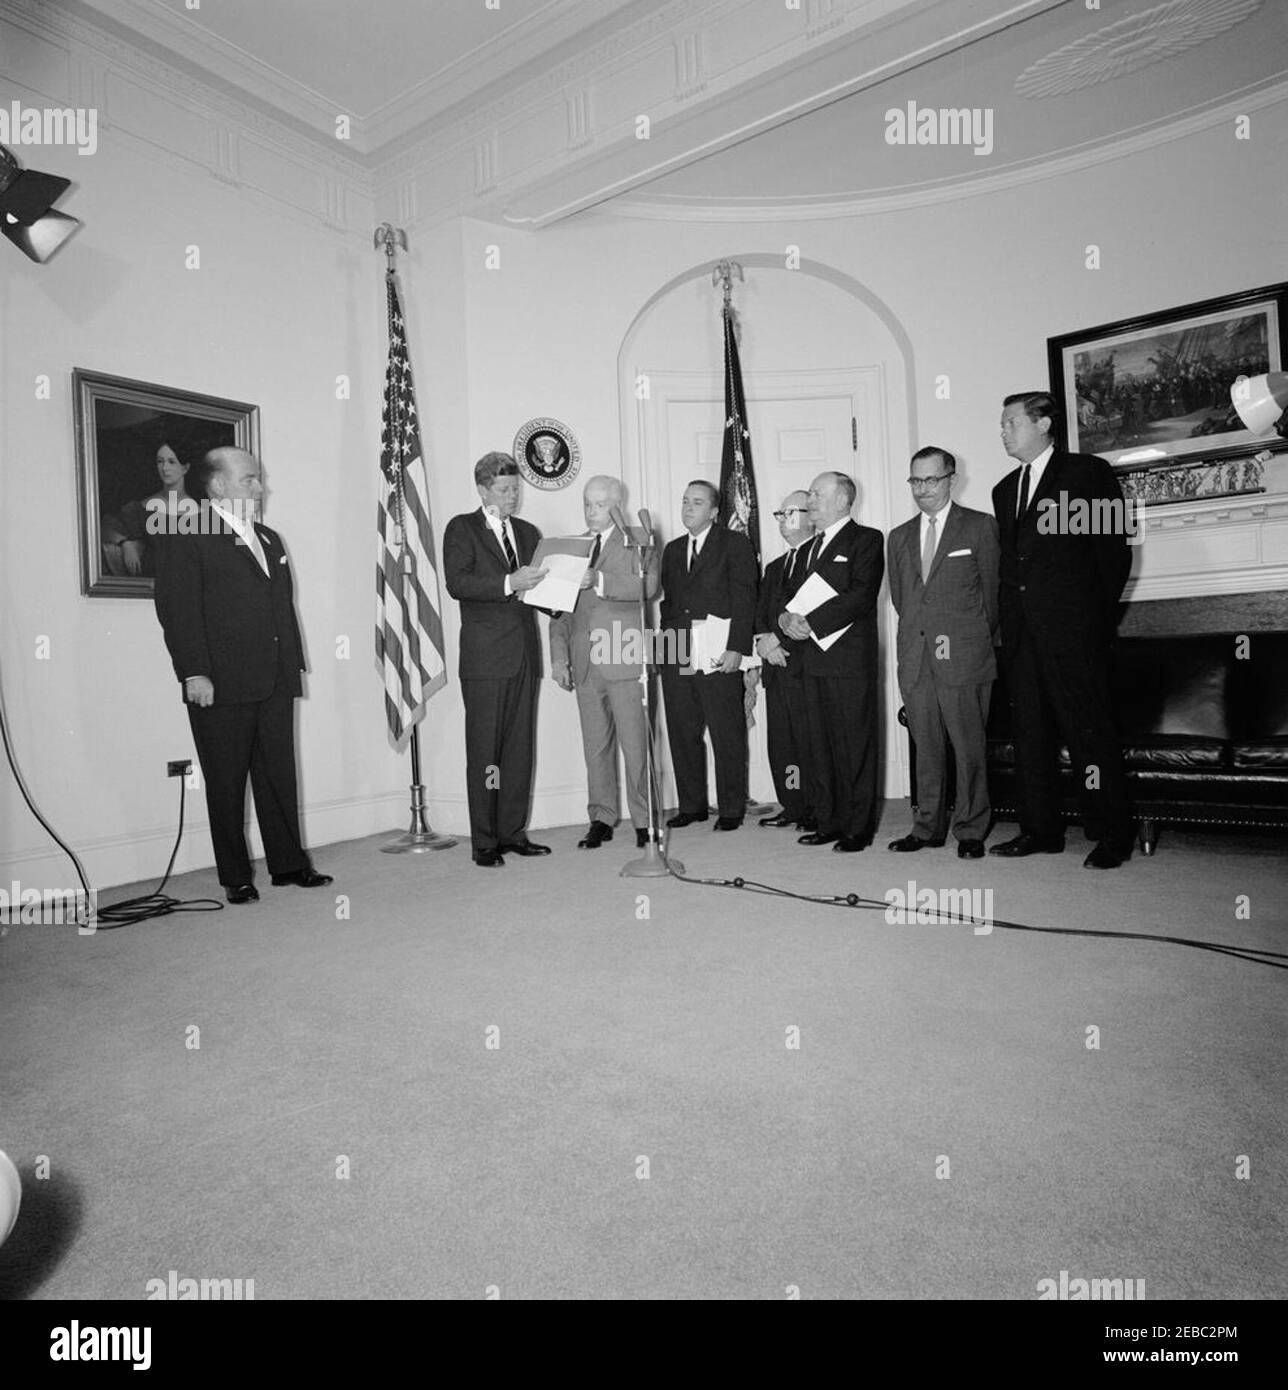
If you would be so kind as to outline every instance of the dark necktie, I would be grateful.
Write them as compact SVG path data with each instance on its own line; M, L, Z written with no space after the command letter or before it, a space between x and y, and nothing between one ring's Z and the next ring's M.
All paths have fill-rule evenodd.
M697 541L695 537L691 537L689 553L688 569L690 573L695 566L698 553L697 545Z
M1031 466L1028 462L1023 465L1017 512L1017 520L1023 520L1029 506L1030 479Z
M596 533L589 562L592 569L597 565L601 549L602 533Z
M502 542L508 564L511 572L517 571L518 566L517 558L509 536L509 531L503 519L501 525Z
M784 588L789 590L800 552L800 546L789 550L784 569Z

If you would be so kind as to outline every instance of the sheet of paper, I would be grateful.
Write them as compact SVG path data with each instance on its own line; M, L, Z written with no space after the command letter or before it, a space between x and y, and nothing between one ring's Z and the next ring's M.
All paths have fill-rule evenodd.
M587 573L589 552L584 555L570 554L560 551L552 551L532 563L548 569L549 573L534 587L523 592L520 598L524 603L556 612L571 612L576 606L582 578Z
M724 653L728 650L731 619L709 616L692 622L690 633L690 669L696 673L710 673L719 669ZM760 658L754 654L742 657L739 669L743 671L760 666Z
M534 566L539 568L543 566L547 557L553 554L559 554L580 556L588 560L594 543L594 538L590 536L544 538L540 540L532 562Z
M837 596L837 591L816 572L810 574L787 605L787 611L807 616L824 603ZM821 650L826 651L847 632L852 624L851 623L821 639L811 633L812 639Z

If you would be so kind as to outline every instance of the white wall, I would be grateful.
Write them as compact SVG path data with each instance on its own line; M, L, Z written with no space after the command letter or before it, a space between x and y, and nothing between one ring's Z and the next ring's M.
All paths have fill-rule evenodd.
M50 822L80 851L97 887L161 874L174 836L178 782L165 778L166 759L191 755L191 735L151 601L80 595L71 371L75 366L259 404L269 497L265 519L284 533L294 566L310 674L298 725L307 834L315 843L370 832L403 821L400 762L386 746L380 685L372 672L374 522L384 313L379 259L356 239L277 209L178 160L167 160L118 131L104 130L93 159L65 150L24 150L28 163L77 180L64 205L86 224L54 260L39 267L4 246L0 275L4 507L0 516L0 563L6 606L0 653L11 731L30 787ZM0 872L32 884L65 882L70 871L24 808L7 773L0 780ZM191 796L180 868L211 862L203 798ZM336 400L336 376L351 377L352 399ZM50 377L52 398L37 399L36 376ZM200 270L185 269L187 246L199 247ZM337 638L351 639L351 659L337 660ZM49 660L36 658L41 637L48 638Z

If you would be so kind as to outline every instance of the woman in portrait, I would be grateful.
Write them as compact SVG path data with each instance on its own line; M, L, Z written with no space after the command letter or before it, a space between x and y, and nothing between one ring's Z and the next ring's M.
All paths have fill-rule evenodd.
M157 547L164 542L166 535L175 533L181 513L196 512L198 503L186 492L185 479L189 466L181 461L169 442L162 440L156 452L156 466L161 486L144 499L126 503L120 510L120 523L124 536L120 545L122 563L127 574L155 576Z

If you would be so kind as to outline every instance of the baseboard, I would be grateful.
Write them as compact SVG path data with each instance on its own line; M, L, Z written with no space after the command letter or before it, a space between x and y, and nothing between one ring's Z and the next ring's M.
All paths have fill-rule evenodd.
M156 885L164 871L176 838L177 823L101 836L71 844L95 890L142 883ZM304 805L301 815L305 843L313 853L328 845L387 832L392 836L408 829L411 819L409 787L397 791ZM0 856L0 881L49 890L76 889L78 883L73 865L55 844L48 842L24 847ZM203 799L189 794L183 837L173 866L175 875L213 867L214 861ZM535 797L529 826L545 828L582 823L586 814L585 786L556 788ZM469 840L469 821L465 793L426 797L426 815L433 829ZM253 814L248 815L248 841L252 858L263 858L263 848Z

